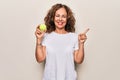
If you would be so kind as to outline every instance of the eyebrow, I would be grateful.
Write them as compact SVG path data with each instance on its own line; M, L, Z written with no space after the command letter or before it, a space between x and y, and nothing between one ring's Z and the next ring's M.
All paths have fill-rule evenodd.
M62 14L62 15L67 16L67 14ZM54 15L60 15L60 14L55 13L57 14Z

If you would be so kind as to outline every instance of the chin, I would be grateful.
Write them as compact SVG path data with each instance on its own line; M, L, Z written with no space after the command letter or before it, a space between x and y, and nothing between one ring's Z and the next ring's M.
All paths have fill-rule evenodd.
M63 29L61 28L65 28L65 25L56 25L57 27Z
M63 26L56 26L60 29L66 28Z

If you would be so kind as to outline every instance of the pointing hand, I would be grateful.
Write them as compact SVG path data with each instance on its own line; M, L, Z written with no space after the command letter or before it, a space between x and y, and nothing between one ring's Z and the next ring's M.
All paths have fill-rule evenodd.
M81 44L85 42L87 38L86 34L89 30L89 28L87 28L84 32L79 34L78 38L80 43Z

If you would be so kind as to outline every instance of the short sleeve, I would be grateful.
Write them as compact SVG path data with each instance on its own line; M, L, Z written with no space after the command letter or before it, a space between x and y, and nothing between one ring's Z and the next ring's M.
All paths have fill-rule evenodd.
M78 43L79 45L78 40L78 35L75 35L75 41L74 50L78 50L79 48L79 46Z
M46 46L46 42L47 34L45 32L45 34L42 41L42 45L45 46Z

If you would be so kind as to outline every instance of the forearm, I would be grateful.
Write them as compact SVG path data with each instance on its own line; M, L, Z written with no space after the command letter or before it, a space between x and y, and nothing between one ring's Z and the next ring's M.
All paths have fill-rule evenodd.
M41 40L38 40L37 38L36 43L36 49L35 53L36 55L36 59L38 62L42 62L44 60L45 56L45 54L43 52L43 46L41 44Z
M82 44L79 44L79 49L76 57L77 59L77 63L82 63L84 59L84 43L80 43Z
M80 33L78 37L79 43L79 50L75 52L75 61L78 63L82 63L84 59L84 44L87 38L86 34L89 30L89 28L87 29L82 33Z

